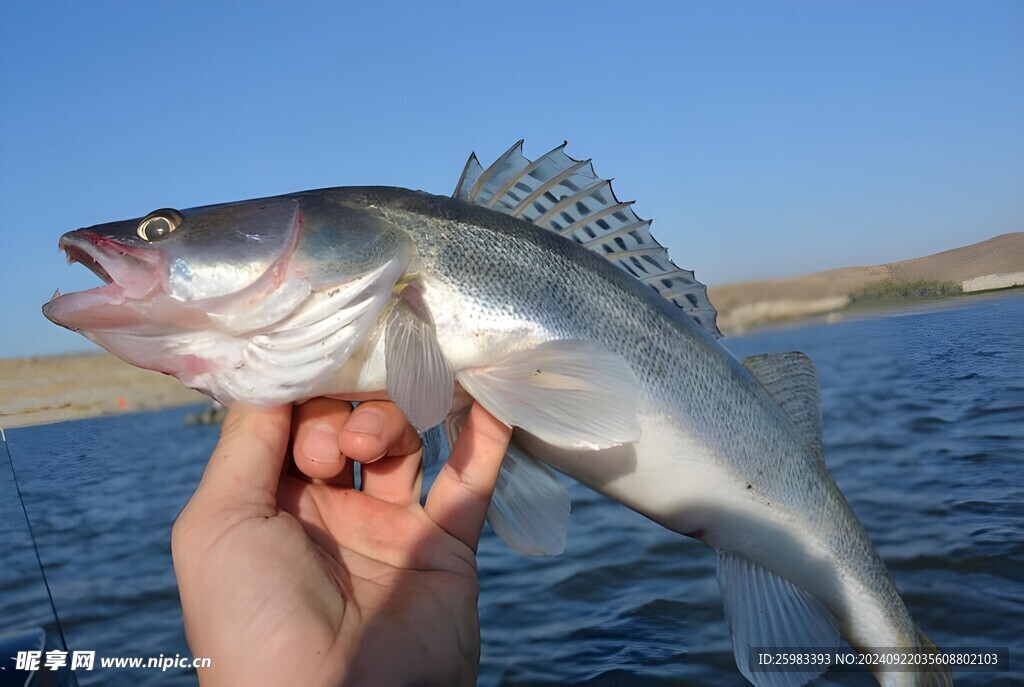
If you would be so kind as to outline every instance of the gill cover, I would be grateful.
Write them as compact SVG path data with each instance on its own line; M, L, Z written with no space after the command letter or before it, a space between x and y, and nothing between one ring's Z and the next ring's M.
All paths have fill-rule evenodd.
M243 268L223 280L250 281L242 291L208 297L193 304L204 309L216 327L217 356L207 370L182 381L222 400L239 399L261 404L285 403L335 391L334 379L351 355L368 340L392 295L392 290L406 269L411 253L408 237L356 194L339 191L332 194L297 194L285 198L294 206L291 234L268 234L267 239L280 245L279 258L262 262L263 273L253 278ZM234 230L236 242L250 240L239 228ZM230 246L220 259L232 264Z
M292 199L284 197L230 204L209 206L181 211L165 210L152 213L141 220L136 232L140 240L163 252L168 262L167 293L177 300L189 302L235 294L245 290L266 274L270 281L278 281L284 276L282 263L294 249L301 231L302 213L299 203ZM176 213L180 219L173 230L167 230L175 216L170 213Z

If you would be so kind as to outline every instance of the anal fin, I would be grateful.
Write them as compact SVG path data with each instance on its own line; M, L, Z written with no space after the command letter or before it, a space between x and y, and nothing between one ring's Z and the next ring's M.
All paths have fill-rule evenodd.
M833 650L842 645L836 619L817 599L792 583L736 553L718 551L718 577L727 618L732 636L734 655L738 668L749 681L758 687L799 687L821 674L820 670L796 670L783 672L752 670L750 659L750 648L757 647L781 651L803 649Z

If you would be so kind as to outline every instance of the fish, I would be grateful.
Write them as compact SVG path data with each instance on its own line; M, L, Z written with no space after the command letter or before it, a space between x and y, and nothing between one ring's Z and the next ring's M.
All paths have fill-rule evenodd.
M915 624L877 551L831 477L824 461L818 379L812 360L798 352L751 356L741 362L721 345L715 310L693 272L677 267L629 202L621 202L590 161L568 157L564 144L531 161L519 141L487 168L472 154L451 197L395 187L374 186L329 188L182 210L163 208L132 219L67 232L58 241L68 260L92 270L104 284L90 290L56 295L42 309L48 319L85 336L130 364L163 372L225 404L237 400L266 405L385 391L417 429L457 437L473 399L514 430L488 514L491 527L511 547L530 556L562 553L572 502L552 470L563 473L675 532L708 544L717 552L717 575L738 669L753 685L802 685L823 672L821 665L784 672L760 671L751 657L757 648L810 649L893 647L935 656L939 650ZM879 685L951 685L945 667L891 671L872 666Z

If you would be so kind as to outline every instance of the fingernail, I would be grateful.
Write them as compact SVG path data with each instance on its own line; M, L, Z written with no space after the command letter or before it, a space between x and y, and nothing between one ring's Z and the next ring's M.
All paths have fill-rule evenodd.
M369 408L360 412L358 410L353 413L344 427L344 430L363 434L378 435L384 430L384 419L383 414L378 410Z
M337 440L338 434L336 430L329 425L324 424L312 427L310 433L304 438L303 450L307 457L314 462L324 464L338 464L341 460L341 453L339 449Z

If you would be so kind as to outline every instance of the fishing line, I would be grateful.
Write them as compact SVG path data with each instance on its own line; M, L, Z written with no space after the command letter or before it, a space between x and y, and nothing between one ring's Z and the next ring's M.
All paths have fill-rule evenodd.
M46 575L35 536L31 524L25 503L16 474L11 453L3 429L0 427L0 440L3 444L7 455L19 501L21 505L32 544L47 594L56 625L61 640L63 651L68 652L68 646ZM73 685L78 683L73 677Z

